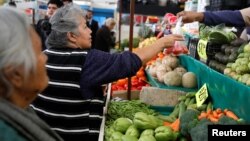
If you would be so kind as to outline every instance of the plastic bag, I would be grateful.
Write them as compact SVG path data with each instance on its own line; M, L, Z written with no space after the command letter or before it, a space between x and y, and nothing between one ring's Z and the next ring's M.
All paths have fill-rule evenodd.
M171 50L171 54L173 55L188 54L188 51L185 41L176 41L173 48ZM177 20L175 29L173 33L176 34L178 34L184 36L184 34L182 30L182 17L178 18ZM170 52L170 48L167 52L166 50L166 53Z

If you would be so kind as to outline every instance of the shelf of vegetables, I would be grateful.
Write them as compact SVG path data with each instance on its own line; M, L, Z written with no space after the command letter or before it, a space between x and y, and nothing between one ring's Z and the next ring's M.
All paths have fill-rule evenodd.
M189 70L193 72L197 75L198 88L200 88L203 84L207 83L208 90L215 108L228 109L232 110L234 112L240 117L246 120L246 122L250 123L250 112L249 108L250 98L249 92L250 94L250 87L243 84L231 78L212 69L203 63L200 62L189 56L185 55L184 55L179 56L179 57L181 64Z

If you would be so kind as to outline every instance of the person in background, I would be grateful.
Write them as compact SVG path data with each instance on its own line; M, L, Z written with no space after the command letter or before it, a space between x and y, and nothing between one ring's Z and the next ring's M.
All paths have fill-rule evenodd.
M192 22L197 21L204 23L207 25L217 25L223 23L224 23L228 26L245 27L249 27L250 25L250 7L245 9L230 11L232 10L225 10L212 12L206 11L208 12L200 12L184 11L177 13L177 17L183 16L183 23L188 23ZM250 34L249 30L246 30L248 35L249 34Z
M91 8L90 7L87 11L86 20L87 18L87 25L92 31L91 35L92 39L92 49L95 45L95 43L96 33L99 28L98 22L97 21L93 19L93 9Z
M109 50L115 46L115 45L114 41L113 43L111 32L114 28L116 24L115 20L112 18L107 18L105 21L104 25L99 29L98 30L96 34L95 44L94 48L102 51L109 52L111 51Z
M62 0L63 4L64 5L69 4L73 4L73 0Z
M52 131L48 125L35 115L26 110L31 102L38 96L36 95L48 86L48 78L45 66L48 57L41 51L41 41L25 13L21 12L14 8L8 7L0 7L0 32L5 34L0 34L0 84L0 141L64 141L53 131Z
M50 26L49 19L56 11L56 10L62 6L63 6L63 4L61 0L49 0L47 4L47 8L46 15L44 19L40 19L37 23L36 27L36 31L37 31L42 40L42 45L44 51L46 48L46 39L50 32Z
M8 2L8 5L13 7L17 7L17 6L15 2L16 1L12 1L12 0Z
M138 49L134 53L127 51L120 54L112 54L91 48L91 31L87 26L85 16L80 8L73 5L66 5L58 10L51 18L52 30L48 38L48 49L43 52L48 55L47 69L49 77L49 85L44 91L39 94L37 99L30 105L36 112L39 117L45 121L66 141L83 141L81 140L97 141L99 135L101 123L103 116L103 108L105 104L105 98L103 92L102 85L112 82L119 79L135 75L138 70L148 61L159 52L163 50L164 48L173 46L175 41L180 40L184 40L183 36L177 35L171 35L161 38L151 45L146 48Z

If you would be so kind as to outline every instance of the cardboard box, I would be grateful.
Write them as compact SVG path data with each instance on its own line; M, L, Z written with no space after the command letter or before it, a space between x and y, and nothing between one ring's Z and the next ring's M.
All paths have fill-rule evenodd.
M165 89L154 87L143 87L140 94L140 100L145 103L154 106L174 106L178 103L178 99L181 95L185 95L186 93L187 92L177 90L169 89Z
M127 100L128 99L127 96L128 95L127 90L121 90L119 91L113 91L112 94L112 98L119 97L119 98ZM135 90L131 91L131 100L134 100L137 99L135 100L139 99L140 90Z

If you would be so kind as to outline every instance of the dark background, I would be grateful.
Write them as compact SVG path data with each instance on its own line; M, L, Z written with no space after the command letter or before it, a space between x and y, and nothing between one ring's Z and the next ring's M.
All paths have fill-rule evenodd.
M164 16L166 12L167 13L171 13L175 14L183 10L183 9L180 8L180 5L173 3L169 1L170 2L167 2L166 6L159 6L158 4L158 0L146 0L147 2L148 3L144 3L141 1L139 2L135 0L135 14L150 15L160 16ZM130 0L126 0L122 0L122 13L130 13ZM132 1L134 0L131 0Z

